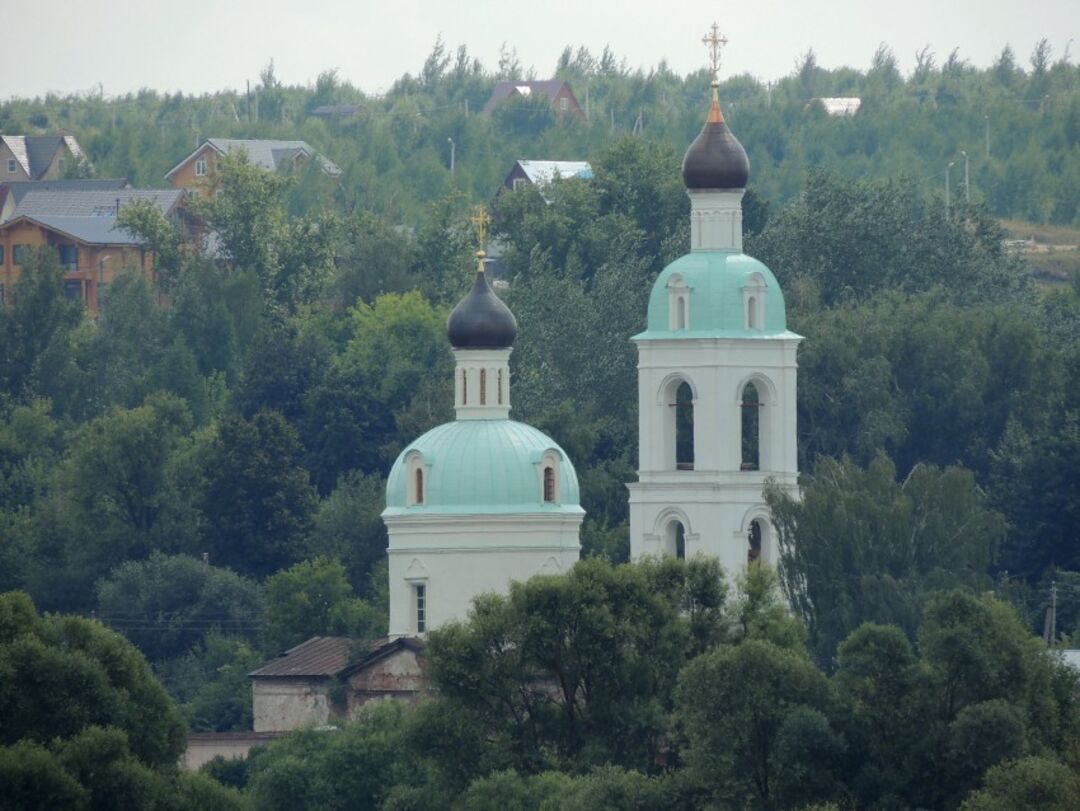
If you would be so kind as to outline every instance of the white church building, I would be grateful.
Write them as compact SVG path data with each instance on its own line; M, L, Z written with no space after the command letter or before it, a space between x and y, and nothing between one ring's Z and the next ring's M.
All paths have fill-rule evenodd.
M747 155L724 121L714 81L712 104L705 126L684 157L683 175L691 202L691 251L662 270L649 297L646 330L633 338L639 354L639 481L629 484L631 556L716 557L728 573L740 572L750 561L778 562L777 541L762 491L768 479L793 492L797 489L796 394L797 352L801 337L787 329L783 295L770 269L742 252L742 200L750 168ZM401 452L388 477L385 519L389 535L390 637L419 635L450 620L467 618L474 596L486 592L507 593L511 581L567 570L579 558L579 532L583 517L574 467L558 444L532 426L510 420L510 352L517 331L514 316L492 290L483 270L483 252L475 284L448 319L448 335L457 361L454 381L456 420L425 433Z
M682 172L691 203L691 252L669 264L659 275L650 294L646 330L633 338L639 353L639 480L629 485L631 558L665 554L688 558L698 554L718 558L727 573L740 572L750 560L778 561L776 538L762 494L767 478L794 492L797 487L796 391L797 349L802 338L787 329L783 294L769 267L742 252L742 199L750 169L745 151L723 120L715 80L711 108L704 128L685 154Z

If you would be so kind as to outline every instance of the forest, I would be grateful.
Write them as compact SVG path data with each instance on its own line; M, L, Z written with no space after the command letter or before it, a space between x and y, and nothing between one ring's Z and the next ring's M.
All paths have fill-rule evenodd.
M1053 654L1080 634L1080 274L1052 287L1038 284L1024 258L1008 249L1001 218L1080 227L1080 69L1040 44L1023 67L1009 48L986 70L925 52L907 78L883 46L867 71L821 69L807 52L792 75L772 85L737 76L720 85L726 117L751 157L751 186L744 201L747 252L772 268L786 296L789 327L802 335L798 398L802 500L766 494L781 537L781 561L730 582L707 560L628 563L627 492L637 464L636 355L629 338L642 329L651 279L689 246L688 206L679 161L706 114L708 75L630 71L612 55L565 50L555 73L589 89L590 120L562 121L531 100L478 116L495 79L523 74L511 50L493 72L439 42L417 76L404 76L383 98L368 98L329 71L313 87L283 87L268 65L254 95L48 98L0 103L0 130L68 129L77 135L95 172L152 187L205 136L305 138L345 170L339 183L310 170L271 174L230 155L216 195L195 204L197 217L220 238L217 252L196 248L151 206L128 205L120 216L158 257L155 281L131 271L114 283L97 319L64 296L56 251L33 254L0 317L0 593L0 673L0 807L505 809L803 808L1070 809L1080 794L1080 678ZM583 560L570 574L518 583L507 597L481 597L470 620L429 634L432 698L416 707L385 706L333 732L310 730L192 776L176 770L185 732L251 729L250 670L315 633L377 638L386 628L384 476L403 446L454 414L446 315L470 284L476 247L467 212L489 204L519 335L511 363L513 416L548 432L570 455L581 479ZM515 158L590 159L595 177L495 194ZM971 154L970 203L957 185L947 210L940 176L962 148ZM852 118L829 118L811 98L859 94L864 107ZM359 103L358 117L330 123L306 116L317 104ZM1041 638L1052 591L1057 632ZM447 137L458 146L454 174L447 164Z

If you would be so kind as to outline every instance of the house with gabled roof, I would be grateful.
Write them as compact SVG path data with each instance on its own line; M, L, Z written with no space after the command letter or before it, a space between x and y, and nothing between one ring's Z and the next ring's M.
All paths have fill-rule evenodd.
M318 153L306 142L301 140L235 139L209 138L167 173L165 177L174 188L188 190L196 194L202 194L212 183L214 178L220 171L224 156L234 151L244 151L252 165L271 171L280 171L313 160L328 177L337 178L343 173L333 161Z
M568 82L557 79L538 81L503 81L497 82L491 95L482 110L482 115L489 115L502 103L518 98L545 97L550 101L553 111L558 116L566 116L583 117L583 112Z
M584 180L593 179L593 171L590 163L582 161L540 160L521 159L516 161L513 167L504 180L503 187L513 191L530 185L540 188L558 179L578 178Z
M0 223L10 219L24 197L31 192L109 191L116 191L130 188L130 183L125 179L69 179L38 181L23 181L7 183L0 183Z
M60 179L71 164L84 160L84 155L74 136L63 134L35 136L15 135L0 135L0 182L21 182Z
M0 224L0 302L7 301L21 274L31 249L46 246L54 248L64 269L64 293L70 299L83 301L92 313L96 313L109 285L124 268L135 267L153 279L153 256L135 236L117 225L117 217L124 205L136 200L148 200L158 207L167 218L178 220L185 195L182 190L147 190L118 189L93 191L38 191L25 194L10 219Z

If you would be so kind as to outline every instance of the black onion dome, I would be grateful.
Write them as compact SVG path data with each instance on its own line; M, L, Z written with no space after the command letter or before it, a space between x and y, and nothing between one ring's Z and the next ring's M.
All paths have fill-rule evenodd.
M492 290L484 272L480 271L471 290L456 306L448 318L447 331L451 346L460 349L503 349L511 346L516 335L517 324L514 315Z
M749 173L749 160L743 147L727 126L720 111L719 103L715 93L708 118L701 132L688 149L684 156L682 170L685 184L688 189L742 189L746 187Z

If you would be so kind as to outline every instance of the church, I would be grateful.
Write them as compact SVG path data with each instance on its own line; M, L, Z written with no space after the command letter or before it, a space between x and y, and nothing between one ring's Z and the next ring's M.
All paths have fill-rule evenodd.
M474 284L448 317L447 336L456 362L453 377L455 420L426 431L401 452L388 475L384 519L389 535L389 633L355 663L346 638L315 637L251 674L257 733L268 734L354 714L366 702L386 699L417 700L425 686L424 637L432 628L467 618L476 595L508 592L511 582L568 571L580 556L580 530L584 517L574 463L556 442L534 427L511 419L511 353L519 329L514 315L495 293L484 269L483 232L487 215L475 217L481 244ZM716 558L730 576L756 561L778 563L777 539L762 492L768 481L796 495L798 472L796 425L797 351L802 338L787 329L784 295L768 266L743 253L742 201L751 168L745 151L724 120L714 77L705 125L684 155L682 174L690 201L690 250L661 271L649 294L644 331L631 337L638 351L639 458L637 482L628 483L631 559L659 556ZM349 685L344 707L332 708L333 680ZM714 27L710 38L715 78L720 40Z
M691 204L691 252L669 264L656 279L649 297L645 331L632 338L638 349L639 453L638 481L629 484L631 556L717 557L727 573L735 573L757 559L776 564L779 550L762 493L767 479L792 492L797 489L796 390L798 335L787 329L783 294L770 268L742 252L742 200L750 172L747 154L723 119L715 77L705 126L685 154L682 172ZM474 596L486 592L507 593L511 581L566 571L579 558L579 529L584 517L573 463L554 441L536 429L510 419L510 353L518 328L513 314L494 293L484 272L482 250L475 284L448 317L448 336L456 362L454 381L456 421L433 428L408 446L397 459L388 478L385 519L389 536L390 637L419 636L448 621L466 619ZM718 39L712 34L715 73Z

